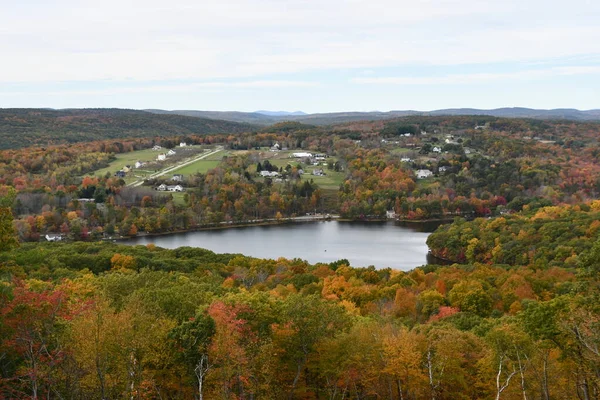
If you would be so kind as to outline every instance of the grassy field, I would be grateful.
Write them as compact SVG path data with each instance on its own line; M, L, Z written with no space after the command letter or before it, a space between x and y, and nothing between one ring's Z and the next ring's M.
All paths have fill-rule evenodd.
M184 197L185 193L181 192L169 192L171 193L168 193L172 195L174 204L183 206L184 205L185 205Z
M325 170L323 171L328 175L324 176L314 176L309 172L303 175L302 178L304 180L308 180L312 179L320 187L324 189L339 189L340 184L344 183L345 177L345 172L338 172Z
M144 149L146 150L142 150L126 153L116 155L116 159L110 163L109 167L97 170L92 175L99 176L104 176L108 171L112 176L116 172L120 170L127 165L133 166L136 161L151 161L156 160L157 156L160 152L149 149Z
M301 165L301 166L305 173L302 177L302 180L309 180L311 179L323 189L330 190L338 190L340 185L345 180L346 174L345 172L337 172L328 169L328 167L324 165L315 166L302 163L300 159L294 158L290 158L291 154L301 150L291 150L289 151L272 152L266 151L261 151L261 162L268 160L273 165L284 169L288 164L294 166ZM322 169L326 175L324 176L316 176L311 173L316 169ZM334 163L338 160L333 157L327 159L326 163ZM251 167L250 172L252 173L256 172L255 167Z
M148 162L155 161L158 155L165 152L148 149L115 155L116 159L110 163L108 167L94 171L93 175L98 176L104 176L107 172L112 175L127 165L134 166L136 161ZM203 173L215 167L223 157L230 152L221 151L206 158L189 165L173 171L173 173L188 174L199 172ZM153 167L143 167L139 169L133 169L124 179L127 184L145 177L158 171ZM172 165L169 158L158 168L166 168ZM200 150L201 146L192 146ZM193 156L202 155L200 153Z
M191 175L197 173L205 173L210 170L218 166L220 161L203 159L196 162L175 170L174 169L173 174Z

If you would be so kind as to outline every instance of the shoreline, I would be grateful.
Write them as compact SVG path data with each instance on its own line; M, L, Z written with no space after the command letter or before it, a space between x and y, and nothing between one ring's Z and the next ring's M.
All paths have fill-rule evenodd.
M420 224L435 223L452 222L448 219L407 220L383 218L364 218L358 219L348 218L344 218L338 215L330 215L321 217L307 216L287 218L283 218L279 220L272 219L260 220L255 220L247 222L221 222L217 224L206 225L188 229L182 229L164 232L148 233L140 233L135 236L123 236L100 239L103 241L125 241L143 237L154 237L195 232L200 231L221 230L233 228L238 228L260 226L270 226L299 223L318 222L334 221L347 222L395 222L413 224Z
M283 218L279 220L257 220L245 223L246 222L223 222L216 224L208 225L187 229L182 229L164 232L148 233L142 233L135 236L124 236L101 239L104 241L125 241L142 237L148 237L163 236L201 231L222 230L234 228L238 228L260 226L270 226L287 224L308 222L337 221L352 221L341 218L337 215L332 215L328 217L317 218L295 217L298 218L302 218L304 219Z

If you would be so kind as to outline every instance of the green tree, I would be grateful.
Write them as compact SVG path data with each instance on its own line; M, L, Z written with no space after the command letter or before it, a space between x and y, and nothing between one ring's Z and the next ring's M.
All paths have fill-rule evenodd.
M16 197L16 190L10 186L8 189L3 190L0 187L0 193L4 190L5 195L0 195L0 251L6 251L19 246L19 244L16 231L13 225L13 221L14 217L11 209Z

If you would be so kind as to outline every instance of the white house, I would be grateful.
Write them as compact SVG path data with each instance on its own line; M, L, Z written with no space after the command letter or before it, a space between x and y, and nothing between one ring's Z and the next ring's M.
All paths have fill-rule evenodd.
M174 174L172 178L173 181L182 182L184 177L183 176L182 174Z
M438 168L438 171L441 173L445 173L448 169L448 167L446 166L442 166Z
M176 154L176 152L175 151L171 149L171 151L170 149L167 153L167 156L172 156Z
M179 146L182 147L186 147L187 145L187 143L185 142L181 142Z
M412 159L407 157L402 157L400 161L403 162L410 162L414 161Z
M308 158L312 157L312 154L307 152L299 152L295 153L292 153L292 156L295 158Z
M167 185L163 184L159 185L156 189L158 191L166 191L167 189Z
M156 151L160 151L162 148L162 147L158 145L154 145L156 146L153 146L152 150Z
M160 161L164 161L166 160L166 156L163 152L163 154L159 154L157 157L157 160Z
M145 165L145 163L143 162L137 161L135 164L135 168L138 169Z
M396 218L396 214L394 210L390 210L386 211L386 218L391 219L392 219Z
M433 176L433 172L427 169L416 170L416 175L417 179L424 179Z
M259 172L262 177L275 177L279 176L279 173L276 171L268 171L264 170Z
M45 237L47 241L52 242L60 241L62 240L62 236L59 234L46 234Z
M270 151L278 151L280 150L280 146L279 143L276 142L270 149Z
M185 189L180 185L175 185L173 186L167 186L167 190L170 192L181 192Z
M436 153L441 153L441 148L437 146L436 146L434 147L433 147L432 151Z
M324 176L325 174L323 170L321 169L315 169L312 171L312 175L317 176Z

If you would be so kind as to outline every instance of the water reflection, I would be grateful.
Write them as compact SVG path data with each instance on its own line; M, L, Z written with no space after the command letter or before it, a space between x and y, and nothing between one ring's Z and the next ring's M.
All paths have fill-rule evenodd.
M124 242L128 244L154 244L161 247L172 248L187 246L207 248L218 253L238 253L261 258L298 258L306 260L311 263L336 261L340 259L348 259L352 266L359 267L374 266L378 268L392 268L406 270L428 263L428 249L426 245L427 236L440 224L405 224L394 222L356 222L322 221L318 222L295 223L267 226L259 226L200 231L162 236L142 237Z

